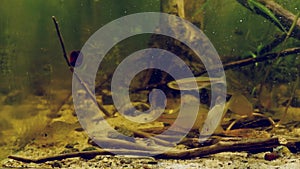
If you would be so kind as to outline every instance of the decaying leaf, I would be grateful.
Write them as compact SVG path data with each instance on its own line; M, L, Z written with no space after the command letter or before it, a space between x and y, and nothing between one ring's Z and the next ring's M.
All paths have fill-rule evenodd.
M176 119L181 118L180 121L181 121L180 126L176 126L176 127L181 128L186 128L186 126L190 126L190 125L194 120L194 123L192 127L192 129L198 129L203 126L204 121L206 118L208 110L208 107L205 105L201 105L199 104L199 100L195 97L191 95L185 95L181 98L183 103L182 107L185 107L186 112L180 112L184 114L180 117L178 117L178 116L180 109L177 109L172 112L174 113L168 114L165 113L160 116L157 120L164 123L172 125ZM194 111L195 105L199 105L198 113L195 120L195 116L193 112L191 111Z
M233 94L231 98L228 103L228 109L233 112L237 114L242 116L246 115L247 116L251 116L253 112L253 106L245 96L241 94Z
M261 91L259 97L259 101L262 106L267 109L268 109L272 108L273 104L272 106L273 102L272 104L273 100L272 102L272 91L268 90L266 86L262 86Z

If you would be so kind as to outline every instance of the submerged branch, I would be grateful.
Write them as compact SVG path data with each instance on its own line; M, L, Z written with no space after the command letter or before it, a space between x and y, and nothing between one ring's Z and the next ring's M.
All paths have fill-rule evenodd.
M296 17L294 14L289 11L285 9L281 6L272 0L255 0L258 2L262 4L271 11L273 12L276 17L284 27L288 30L291 28ZM300 40L300 20L298 20L293 31L292 30L291 36ZM255 12L260 15L269 20L281 29L280 25L276 24L271 18L258 8L255 8L254 12ZM248 0L237 0L237 2L238 2L245 7L250 10L253 11L249 4L248 5Z
M278 146L283 145L287 146L291 151L295 153L299 151L299 146L300 140L289 140L285 143L281 143L279 138L250 139L240 139L236 141L227 141L225 137L223 141L223 139L215 144L207 146L183 150L172 149L172 150L162 153L155 151L151 151L128 149L112 149L92 151L87 151L71 153L45 157L34 159L23 157L16 156L12 155L8 157L8 158L27 163L43 163L49 161L60 160L68 158L80 157L83 158L92 158L98 155L114 155L112 152L116 153L120 155L126 155L131 154L129 155L146 156L153 156L160 159L188 159L192 158L205 156L214 154L222 152L239 152L243 151L250 152L262 152L273 149Z
M255 54L262 55L271 51L275 48L281 44L286 40L287 36L286 34L283 34L279 36L270 43L262 48L260 52L258 53Z
M59 27L58 23L55 17L56 16L52 16L52 19L54 23L58 37L62 48L63 54L63 55L68 66L69 67L71 68L72 67L68 59L67 54L63 40Z
M111 117L112 116L103 106L99 104L93 94L88 87L84 82L74 70L74 68L70 63L68 59L67 54L63 40L62 35L60 31L58 23L54 15L53 17L52 15L52 19L54 23L59 40L62 48L63 54L63 55L68 66L70 70L73 74L77 80L78 80L84 89L92 99L93 101L99 108L107 117Z
M294 54L300 54L300 47L296 47L294 48L290 48L280 51L282 52L276 53L267 53L259 57L255 58L251 57L253 56L248 56L248 58L223 64L223 69L226 70L232 69L237 67L241 67L256 63L263 62L268 60L272 60L277 58L278 57L285 57ZM149 85L145 87L138 88L132 91L133 92L137 92L146 90L150 90L156 88L161 88L167 84L161 83L159 84L157 84ZM196 76L200 76L206 73L207 73L208 70L204 70L200 72L194 75ZM219 66L218 68L212 69L208 71L220 70Z
M223 64L224 71L225 70L231 69L237 67L246 66L250 64L255 64L253 63L261 62L269 60L272 60L278 57L283 57L294 54L299 54L300 52L300 47L296 47L294 48L290 48L282 51L278 53L268 53L260 57L255 58L251 57L244 59L227 63ZM207 70L205 70L196 75L199 76L204 74L207 73ZM216 70L220 69L221 68L216 68ZM211 71L210 69L209 71Z

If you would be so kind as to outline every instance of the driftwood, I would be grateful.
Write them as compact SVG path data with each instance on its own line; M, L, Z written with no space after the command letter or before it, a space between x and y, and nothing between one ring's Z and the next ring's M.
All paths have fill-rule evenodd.
M173 145L173 144L169 142L162 139L157 138L153 137L153 135L146 132L141 131L137 130L130 130L136 135L134 136L138 136L144 138L150 138L158 144L161 145L165 146L169 146Z
M300 52L300 48L298 47L294 47L296 48L291 48L280 51L282 52L276 53L269 53L264 55L260 57L254 58L250 58L237 61L228 63L226 64L225 62L224 67L224 69L229 69L233 67L242 66L244 66L258 62L263 62L263 61L275 59L277 57L283 57L294 54L299 54Z
M271 60L275 59L279 57L285 57L289 55L295 54L299 54L300 52L300 48L298 47L294 47L296 48L291 48L283 50L278 53L277 52L273 53L268 53L262 56L258 57L255 58L251 57L244 59L227 63L223 64L223 66L224 70L233 69L231 68L246 66L252 64L269 60ZM204 74L208 72L207 71L206 69L195 76L199 76ZM216 70L218 70L217 68Z
M258 2L264 5L271 11L272 11L277 18L280 18L280 23L287 29L285 30L289 30L291 27L296 17L294 14L289 11L285 9L281 6L272 0L255 0ZM300 40L300 20L298 20L292 33L291 36ZM265 14L264 12L257 8L253 11L260 15L274 23L270 18L270 17ZM237 0L239 3L248 9L252 11L252 10L248 3L248 0ZM280 26L275 23L275 25L279 27L281 30Z
M289 48L281 51L277 53L278 52L271 53L267 53L261 56L254 58L251 56L250 56L245 59L243 59L226 63L223 64L224 71L225 70L227 70L232 69L237 67L241 67L249 65L256 63L262 62L275 59L279 57L285 57L294 54L299 54L300 52L300 47L296 47L294 48ZM131 92L137 92L145 90L149 90L154 88L158 88L167 84L162 84L157 84L149 85L145 87L141 88L138 88ZM195 76L200 76L206 73L207 73L208 70L204 70L198 73L195 73ZM277 44L278 42L277 40L274 44L270 44L266 46L266 50L270 50L270 48L273 48L276 42ZM217 71L220 68L216 68ZM210 70L208 71L212 71L214 70Z
M43 163L49 161L60 160L68 158L81 157L81 158L90 159L98 155L115 155L111 152L114 152L120 155L154 156L155 158L162 159L188 159L192 158L205 156L214 154L222 152L239 152L243 151L255 153L267 151L271 151L274 148L278 146L283 145L287 146L292 152L298 152L300 147L299 148L300 139L287 141L282 143L279 138L268 138L266 139L237 139L239 140L234 139L234 141L229 141L225 139L220 141L215 144L208 146L195 148L184 150L179 150L173 149L167 152L160 154L156 151L135 150L121 149L112 149L92 151L87 151L71 153L63 154L52 156L45 157L34 159L23 157L16 156L12 155L8 157L8 158L27 163Z

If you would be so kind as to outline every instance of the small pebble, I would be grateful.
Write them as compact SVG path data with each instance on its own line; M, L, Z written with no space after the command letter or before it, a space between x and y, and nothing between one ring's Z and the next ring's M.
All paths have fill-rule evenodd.
M72 144L68 143L65 147L66 148L74 148L74 144Z
M280 156L279 154L275 152L270 152L272 153L266 153L264 157L265 160L270 161L278 159Z
M156 161L148 161L148 165L149 164L155 165L159 163Z
M81 132L85 130L81 127L77 127L79 128L75 128L75 131L80 132Z
M61 162L57 161L53 162L51 165L51 167L54 168L56 167L57 168L61 168L62 166Z
M83 151L91 151L98 150L94 147L87 147L83 149L81 150Z

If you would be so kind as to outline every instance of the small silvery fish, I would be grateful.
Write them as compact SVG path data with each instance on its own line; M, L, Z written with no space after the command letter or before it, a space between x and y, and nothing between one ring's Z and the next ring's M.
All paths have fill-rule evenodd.
M167 85L169 88L177 90L192 90L204 88L214 83L224 83L225 79L225 77L212 78L203 76L198 76L200 77L195 77L179 79L179 80L169 82ZM197 87L195 89L195 84L194 86L195 81L197 83Z

